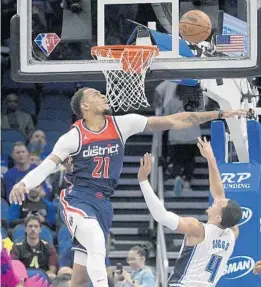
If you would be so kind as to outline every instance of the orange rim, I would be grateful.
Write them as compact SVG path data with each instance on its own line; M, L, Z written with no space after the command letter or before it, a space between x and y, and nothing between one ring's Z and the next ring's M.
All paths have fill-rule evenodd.
M136 53L140 50L147 50L147 52L152 51L154 51L156 56L157 55L159 54L159 50L158 47L154 46L138 45L140 46L132 45L108 45L106 46L96 46L91 48L91 52L92 56L96 56L96 51L100 51L99 52L102 56L106 57L106 51L111 50L114 58L116 59L120 59L124 50L128 49L131 54L135 54Z

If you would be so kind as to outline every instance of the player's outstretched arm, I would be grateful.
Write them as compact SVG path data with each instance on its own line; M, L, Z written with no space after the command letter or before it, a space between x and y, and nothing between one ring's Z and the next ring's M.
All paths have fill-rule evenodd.
M219 170L218 169L216 162L210 142L207 141L205 137L203 141L201 138L198 138L198 143L197 145L199 149L202 156L207 159L209 171L209 175L210 191L213 198L215 200L219 198L225 198L225 194L223 185Z
M69 155L77 150L78 146L77 137L78 133L73 129L67 133L59 138L54 148L52 153L38 166L26 175L21 181L14 185L11 191L9 198L10 203L15 203L15 204L19 203L21 205L25 198L24 194L29 192L29 190L39 185L55 170L57 165L66 159Z
M225 197L225 193L222 181L213 152L210 142L207 141L205 137L203 141L201 138L198 138L198 143L197 145L200 151L202 156L206 158L208 163L209 173L210 191L212 196L214 200L224 199ZM239 228L237 225L231 228L234 233L236 238L238 238L239 234Z
M221 118L224 119L230 118L236 116L243 116L248 114L248 110L241 109L221 112L223 111L201 112L184 112L166 116L153 117L149 117L145 130L150 131L161 131L175 129L183 129L187 128L207 122L213 120Z
M138 174L139 183L147 205L154 219L161 224L177 232L191 236L201 236L204 232L204 228L196 218L189 217L185 218L186 217L181 217L174 213L166 210L163 204L155 194L148 180L148 176L151 171L152 160L150 154L145 154L143 159L141 159L140 168Z

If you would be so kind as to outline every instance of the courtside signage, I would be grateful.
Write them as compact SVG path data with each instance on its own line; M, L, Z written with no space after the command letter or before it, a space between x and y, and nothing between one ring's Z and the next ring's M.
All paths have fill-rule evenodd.
M253 213L251 209L247 207L241 207L242 213L242 218L238 225L239 226L243 225L249 221L251 220Z
M255 264L255 262L253 259L253 258L246 256L235 256L237 257L233 257L228 260L227 267L224 275L224 279L230 280L234 280L245 276L249 274L253 269Z
M238 173L222 173L221 175L223 184L225 189L250 189L251 187L250 181L251 175L251 173L245 172L240 172Z

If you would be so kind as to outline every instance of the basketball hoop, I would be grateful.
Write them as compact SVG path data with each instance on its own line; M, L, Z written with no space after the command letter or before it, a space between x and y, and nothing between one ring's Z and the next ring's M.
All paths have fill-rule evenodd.
M95 60L100 64L106 79L106 94L108 101L113 109L117 111L120 109L127 111L130 107L138 110L141 106L146 107L150 106L145 95L145 90L144 83L147 69L149 68L152 62L159 52L158 48L154 46L117 45L112 45L110 46L96 46L91 49L91 53ZM109 64L118 63L120 67L111 69L105 64Z

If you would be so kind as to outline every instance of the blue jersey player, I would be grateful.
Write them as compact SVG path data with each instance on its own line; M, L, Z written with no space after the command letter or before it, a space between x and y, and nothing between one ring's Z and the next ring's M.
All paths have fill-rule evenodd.
M108 283L105 262L105 243L113 219L113 211L110 199L119 179L122 167L124 155L124 144L131 135L145 131L160 131L172 129L181 129L219 118L227 118L247 113L242 110L233 111L195 112L187 112L161 117L147 117L135 114L131 114L120 116L111 117L111 110L104 96L99 91L89 88L82 88L77 91L71 101L72 110L81 120L77 121L69 132L61 136L50 155L35 169L29 173L17 184L13 188L10 194L10 202L21 204L24 199L24 194L41 183L45 178L55 170L56 166L70 156L73 164L73 184L69 189L61 191L60 197L63 217L74 239L74 247L75 251L72 282L72 286L77 287L86 286L87 270L94 287L108 287Z

